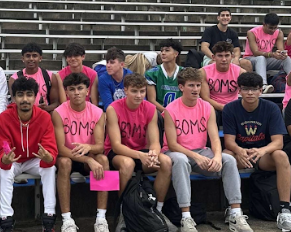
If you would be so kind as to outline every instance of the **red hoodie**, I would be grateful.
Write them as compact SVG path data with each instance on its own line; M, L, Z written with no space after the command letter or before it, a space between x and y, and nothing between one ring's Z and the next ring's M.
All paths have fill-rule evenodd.
M0 168L7 170L11 169L11 164L7 165L2 163L2 157L4 153L2 146L3 141L7 141L11 149L14 147L16 148L14 152L17 158L20 154L22 157L16 162L21 163L31 159L36 158L32 153L38 153L39 148L38 143L40 143L53 157L53 162L47 163L42 160L40 162L40 167L45 168L50 167L54 165L56 161L56 157L58 153L55 137L53 123L52 125L51 116L45 111L36 106L33 106L32 116L27 126L23 126L20 122L20 119L18 118L17 107L15 103L8 105L8 109L0 114Z

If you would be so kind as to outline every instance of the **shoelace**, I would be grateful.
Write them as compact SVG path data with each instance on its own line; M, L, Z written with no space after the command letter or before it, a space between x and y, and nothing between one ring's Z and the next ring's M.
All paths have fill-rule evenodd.
M245 221L248 219L248 216L246 215L242 215L238 217L238 220L244 225L249 224Z
M43 225L44 229L44 232L50 232L55 230L53 230L54 226L54 222L52 221L45 221Z
M288 221L291 222L291 214L289 213L281 213L281 216L284 221Z
M192 228L191 229L195 227L195 225L194 221L190 218L186 218L185 221L185 225L186 223L190 225L191 227L188 228Z
M108 230L108 226L104 223L98 223L97 226L100 232L105 231L106 231L107 228Z

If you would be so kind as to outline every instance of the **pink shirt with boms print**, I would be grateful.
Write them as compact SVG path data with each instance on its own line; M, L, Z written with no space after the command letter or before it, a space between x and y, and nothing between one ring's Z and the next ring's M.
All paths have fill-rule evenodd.
M62 104L54 110L60 115L62 120L64 129L65 137L65 146L70 149L72 149L76 146L71 143L91 144L95 144L94 129L99 120L102 115L103 111L98 107L87 101L86 102L86 108L82 111L78 112L72 109L70 105L70 100Z
M224 105L230 102L238 99L238 87L237 80L240 73L241 68L238 66L234 64L230 64L228 71L224 72L219 72L216 67L216 63L213 63L202 68L205 70L207 82L209 86L210 94L210 98L214 100L219 103Z
M207 140L207 124L210 116L211 110L211 104L205 101L200 98L197 99L196 105L192 107L186 106L183 102L181 97L180 97L169 104L166 108L167 111L170 115L175 125L176 129L177 139L177 143L186 148L187 149L192 150L196 149L205 148ZM164 133L162 153L169 150L167 140Z

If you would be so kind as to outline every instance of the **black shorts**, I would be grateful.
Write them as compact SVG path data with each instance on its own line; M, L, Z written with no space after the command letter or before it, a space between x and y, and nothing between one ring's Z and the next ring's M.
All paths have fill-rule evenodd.
M84 163L71 160L72 162L71 175L74 172L78 172L84 176L88 176L90 173L89 169L87 169L86 170L85 165ZM90 154L88 153L83 156L87 156ZM58 168L57 171L58 173Z
M90 170L89 172L88 169L85 168L85 164L81 162L72 161L72 166L71 173L76 172L78 172L84 176L88 176L90 174Z
M114 150L110 150L110 151L107 156L109 161L110 169L111 170L116 170L116 169L113 165L112 161L113 159L117 154L112 151ZM142 170L142 163L140 159L133 159L135 163L135 167L134 170L135 172L139 170ZM139 150L142 152L149 152L149 149L141 149L143 150Z

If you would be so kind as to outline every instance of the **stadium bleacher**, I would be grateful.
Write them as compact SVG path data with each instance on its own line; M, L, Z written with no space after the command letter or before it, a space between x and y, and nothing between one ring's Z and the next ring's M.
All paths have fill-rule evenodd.
M255 26L260 25L264 15L270 12L277 12L281 19L280 27L286 35L289 31L291 2L285 1L255 1L253 5L251 1L220 1L214 0L203 4L199 1L161 1L157 0L136 2L137 1L92 1L88 0L82 1L45 0L39 1L29 0L0 1L1 22L0 26L1 54L0 65L6 70L16 70L22 67L19 54L10 51L14 49L19 49L26 43L33 40L41 44L44 50L56 50L48 54L44 53L43 67L53 70L61 69L65 64L61 54L66 44L73 41L82 43L87 50L86 65L91 65L102 58L108 48L115 45L123 49L127 54L150 50L158 50L158 44L159 40L172 37L181 40L185 51L182 56L182 63L185 59L185 53L192 48L199 49L199 41L204 28L216 24L217 10L221 7L229 7L233 12L233 18L230 26L239 33L242 48L244 47L247 30Z

